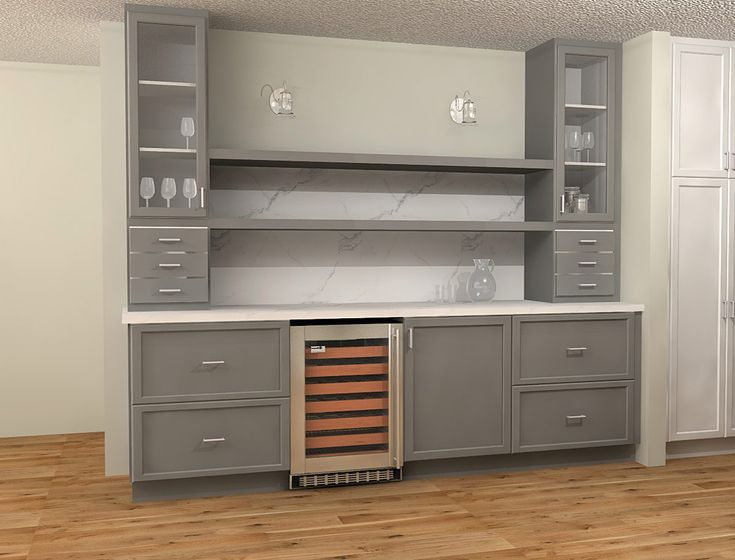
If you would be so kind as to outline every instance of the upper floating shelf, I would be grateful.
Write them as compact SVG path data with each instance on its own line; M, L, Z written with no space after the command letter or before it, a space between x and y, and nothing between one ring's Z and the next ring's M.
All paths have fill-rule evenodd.
M524 174L553 169L553 160L547 160L448 156L435 156L317 152L262 151L227 149L211 149L209 153L211 165L249 166L254 167L296 167L338 169L366 169L389 170L457 172L494 173L501 174Z

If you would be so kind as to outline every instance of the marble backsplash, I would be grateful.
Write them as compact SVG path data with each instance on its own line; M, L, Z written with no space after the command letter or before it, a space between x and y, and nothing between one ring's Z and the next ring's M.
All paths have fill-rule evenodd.
M522 221L524 217L523 177L474 173L435 173L399 171L263 168L213 167L211 173L210 213L218 217L236 217L256 219L293 219L418 220Z
M523 300L523 233L472 233L440 232L212 230L210 254L211 297L213 305L398 302L425 302L451 296L452 291L473 269L473 258L494 258L498 300ZM520 221L524 219L523 177L466 173L213 167L211 177L210 216L261 219L311 219Z
M210 264L212 304L218 305L391 302L415 302L434 301L450 292L473 268L473 257L487 257L495 259L496 299L511 300L523 299L523 233L371 232L213 231L211 237Z

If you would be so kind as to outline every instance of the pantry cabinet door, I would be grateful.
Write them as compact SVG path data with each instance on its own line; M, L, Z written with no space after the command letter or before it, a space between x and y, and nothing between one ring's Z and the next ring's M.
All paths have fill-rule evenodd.
M727 177L730 164L729 132L730 64L731 48L709 44L701 45L683 40L674 44L673 95L672 169L673 177L705 177L722 178Z
M684 440L723 437L725 433L725 385L727 370L726 354L728 321L727 315L728 285L728 202L729 196L728 179L674 179L673 184L672 212L671 312L669 440Z

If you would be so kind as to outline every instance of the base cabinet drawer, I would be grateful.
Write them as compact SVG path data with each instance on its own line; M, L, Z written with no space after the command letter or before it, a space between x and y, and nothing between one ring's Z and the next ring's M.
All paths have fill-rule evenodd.
M131 304L158 303L206 303L209 299L208 278L134 278L129 280L129 300Z
M518 316L513 318L513 357L512 364L514 384L542 384L568 382L603 381L633 379L635 374L635 323L633 314L607 314L543 316Z
M556 251L589 252L614 251L615 239L613 231L605 230L556 230Z
M140 325L131 328L131 349L132 399L134 404L195 401L228 400L243 398L269 398L287 396L289 392L289 357L288 324L284 322L264 322L258 323L171 325Z
M157 253L174 251L179 252L207 252L209 243L209 230L204 227L189 227L185 228L165 227L130 227L129 232L129 246L130 252L139 253Z
M524 452L630 444L636 442L635 417L635 382L629 381L513 387L513 452Z
M133 482L217 475L222 475L289 470L289 398L226 402L147 405L132 406L132 450Z
M203 278L208 276L208 253L132 253L129 257L129 274L131 278Z

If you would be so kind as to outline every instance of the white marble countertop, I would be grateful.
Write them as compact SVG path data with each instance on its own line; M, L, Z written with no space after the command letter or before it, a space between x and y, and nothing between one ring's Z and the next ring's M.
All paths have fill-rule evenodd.
M549 303L525 300L511 301L495 301L487 303L390 303L348 304L271 305L255 306L227 306L196 310L167 310L135 311L123 310L122 319L123 324L161 324L254 321L275 321L298 320L426 317L490 316L509 315L597 313L612 312L643 312L644 306L640 304L614 302L596 303Z

